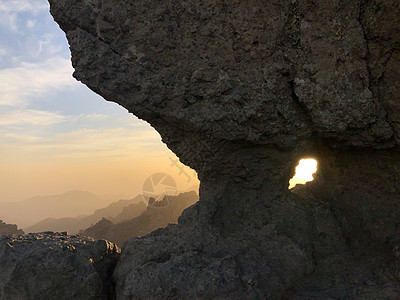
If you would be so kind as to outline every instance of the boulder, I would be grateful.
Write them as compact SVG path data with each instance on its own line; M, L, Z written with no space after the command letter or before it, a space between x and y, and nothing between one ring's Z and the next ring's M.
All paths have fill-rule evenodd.
M76 235L70 236L65 233L44 232L35 234L21 235L13 235L0 237L0 299L111 299L114 294L114 289L110 278L119 256L120 250L116 245L104 240L96 240Z

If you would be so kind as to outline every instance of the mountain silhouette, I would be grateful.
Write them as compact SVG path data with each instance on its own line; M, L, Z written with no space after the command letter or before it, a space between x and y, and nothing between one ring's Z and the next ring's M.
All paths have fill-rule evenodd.
M199 200L196 192L192 191L190 192L182 193L176 196L169 196L171 199L166 199L167 195L162 201L149 201L147 208L143 213L138 216L115 224L112 220L117 221L121 219L118 217L111 219L103 218L96 224L80 232L80 234L98 239L106 239L116 243L120 246L128 239L132 237L145 235L156 229L167 226L168 224L177 223L178 217L182 214L183 210L192 205Z
M105 206L111 201L102 199L102 198L92 193L85 191L80 191L76 190L57 195L39 196L32 197L22 201L5 203L0 203L0 218L9 223L17 223L21 228L26 228L37 222L46 218L56 218L73 217L91 214L97 209Z
M140 194L134 198L130 200L121 200L114 202L103 208L97 210L90 215L86 216L59 218L47 218L40 221L25 229L26 232L61 231L66 231L71 234L75 234L84 229L96 223L104 217L109 218L113 220L120 221L137 216L147 208L143 201L144 199ZM125 218L124 215L128 215Z

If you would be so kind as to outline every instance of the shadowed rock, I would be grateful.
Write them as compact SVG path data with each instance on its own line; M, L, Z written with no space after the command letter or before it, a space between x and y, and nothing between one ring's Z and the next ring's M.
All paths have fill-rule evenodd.
M180 217L179 224L127 242L114 276L117 283L117 297L124 298L275 298L306 299L315 298L388 299L399 295L399 265L398 254L400 212L399 208L400 156L400 11L397 1L354 0L236 1L106 1L50 0L52 14L66 34L70 44L75 77L106 99L120 104L155 128L168 146L182 161L196 170L201 181L200 200ZM315 182L291 192L286 188L297 161L304 156L314 156L320 163Z
M114 291L111 282L110 277L117 261L120 251L115 245L104 240L94 241L93 239L80 236L69 236L63 233L46 232L42 233L16 236L0 237L0 299L112 299Z
M15 225L7 224L1 220L0 221L0 235L4 235L19 234L24 234L23 230L19 229L18 229L17 225Z

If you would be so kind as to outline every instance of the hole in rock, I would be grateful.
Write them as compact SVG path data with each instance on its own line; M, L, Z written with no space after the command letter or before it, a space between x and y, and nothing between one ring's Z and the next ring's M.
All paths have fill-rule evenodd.
M305 184L305 183L313 180L314 179L313 174L316 173L317 169L317 164L318 164L316 160L312 158L305 158L300 160L298 165L296 167L295 175L290 179L289 184L289 189L295 188L294 187L298 184Z

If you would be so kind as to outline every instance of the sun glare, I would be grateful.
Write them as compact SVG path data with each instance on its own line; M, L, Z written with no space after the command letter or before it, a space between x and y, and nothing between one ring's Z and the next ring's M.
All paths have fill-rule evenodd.
M296 168L296 172L294 176L289 182L289 189L293 188L294 187L298 184L305 184L305 183L313 180L314 179L313 175L317 170L317 161L314 159L309 158L307 159L302 159L300 160L298 165Z

